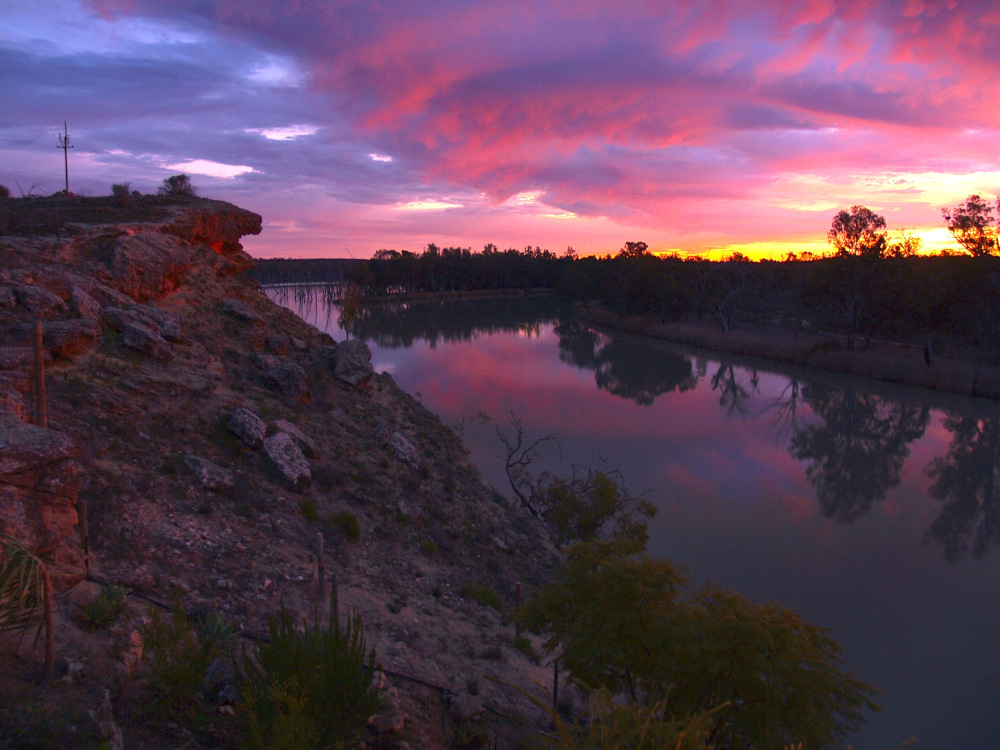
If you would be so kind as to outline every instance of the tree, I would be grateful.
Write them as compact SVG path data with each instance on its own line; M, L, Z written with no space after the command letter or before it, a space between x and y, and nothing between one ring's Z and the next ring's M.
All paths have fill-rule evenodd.
M175 197L187 196L192 197L198 195L195 188L186 174L179 174L164 179L158 190L158 194L166 196Z
M350 328L357 322L360 312L360 305L359 290L357 284L351 284L347 289L341 304L341 311L338 317L338 324L345 332L345 340L348 340L350 336Z
M663 718L683 718L711 712L710 747L779 748L802 742L805 748L832 748L862 724L866 710L878 710L870 698L875 689L841 670L841 650L825 629L805 623L794 612L776 604L762 605L711 584L685 597L686 575L673 563L638 554L635 544L617 540L610 543L594 541L571 546L564 567L528 603L519 615L528 626L550 634L542 647L567 667L573 680L589 690L603 689L628 696L633 705L650 706L663 701Z
M886 223L884 217L863 206L856 205L851 207L850 212L842 210L835 215L831 228L828 233L828 241L835 249L838 255L880 258L885 254L887 248Z
M994 225L993 207L980 196L973 194L968 197L964 203L953 209L943 208L942 213L949 231L952 235L971 256L980 257L992 254L1000 250L1000 239L998 239L998 227ZM1000 199L997 204L1000 211Z

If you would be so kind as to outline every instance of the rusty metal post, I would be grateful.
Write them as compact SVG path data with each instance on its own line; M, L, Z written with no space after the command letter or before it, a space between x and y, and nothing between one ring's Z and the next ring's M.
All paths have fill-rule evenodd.
M43 329L41 320L37 320L33 337L34 361L34 376L33 381L34 405L33 422L40 427L47 428L47 407L45 389Z
M322 532L316 532L316 539L317 569L317 585L315 615L315 621L318 627L322 624L321 618L325 613L324 603L326 598L326 577L324 547L324 538Z
M522 605L522 584L519 580L516 584L516 602L515 625L515 636L520 637L521 633L520 612Z

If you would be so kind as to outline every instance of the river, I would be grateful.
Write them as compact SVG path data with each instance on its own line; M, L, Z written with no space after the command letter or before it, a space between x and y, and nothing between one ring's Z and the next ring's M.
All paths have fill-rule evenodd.
M776 601L829 630L844 649L844 668L881 689L876 701L882 708L851 741L854 750L888 750L915 736L918 748L970 750L1000 746L1000 405L695 349L594 328L575 321L548 298L386 304L364 309L353 333L370 344L376 370L389 372L402 387L462 432L484 477L502 491L507 488L496 427L510 429L509 412L521 419L531 439L558 432L560 445L545 442L537 468L568 473L573 465L619 468L633 493L643 492L659 510L651 526L650 552L687 565L694 584L710 580L760 601ZM271 296L340 341L336 315L317 296L270 292Z

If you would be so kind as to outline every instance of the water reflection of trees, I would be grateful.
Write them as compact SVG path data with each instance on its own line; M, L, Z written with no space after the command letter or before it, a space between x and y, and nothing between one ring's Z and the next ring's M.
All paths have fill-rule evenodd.
M884 499L889 490L900 484L902 467L909 453L909 444L924 434L930 418L929 407L915 407L892 403L874 394L807 386L804 395L812 410L823 421L796 429L790 441L790 454L800 460L812 460L805 472L817 495L823 515L839 522L851 523L871 510L874 502Z
M953 435L948 453L930 462L925 471L933 481L929 489L931 496L944 504L938 517L931 526L929 533L942 545L946 559L956 561L970 552L978 560L992 547L1000 543L1000 484L997 479L1000 468L1000 421L996 418L979 418L972 416L950 416L945 418L944 425Z
M472 300L401 302L365 306L361 309L358 320L352 327L352 334L358 339L372 341L382 348L406 348L421 340L433 348L439 342L453 343L471 340L482 334L503 333L538 336L542 325L555 321L559 312L559 303L551 297L526 297L515 300L500 298Z
M567 364L594 371L597 387L614 395L634 401L638 405L647 406L652 404L657 396L675 390L682 392L694 388L697 381L690 359L651 345L647 342L636 342L626 337L606 336L579 322L571 319L561 321L555 328L559 341L559 357Z

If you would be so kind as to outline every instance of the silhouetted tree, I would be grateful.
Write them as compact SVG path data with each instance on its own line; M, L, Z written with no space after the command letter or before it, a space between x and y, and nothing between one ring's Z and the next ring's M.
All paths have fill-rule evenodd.
M993 207L979 195L973 194L968 197L964 203L952 209L944 208L942 212L949 232L970 255L979 257L997 252L1000 247L998 243L998 228L994 225ZM997 202L998 210L1000 210L1000 201Z
M909 444L923 435L931 417L928 407L917 408L887 403L877 395L810 387L804 394L813 411L823 421L802 428L793 435L789 450L793 458L812 461L805 472L817 495L823 515L839 522L851 523L870 511L874 502L883 499L888 491L900 483L902 467L909 452Z
M970 552L976 560L985 555L990 547L1000 545L1000 419L969 416L950 416L945 418L944 425L953 435L947 455L932 460L925 471L933 481L929 489L930 496L944 503L939 515L928 532L943 546L946 560L957 561Z
M849 255L881 258L887 249L886 224L884 217L875 213L866 207L857 205L851 207L850 212L842 210L835 215L831 228L828 233L828 240L839 255Z
M179 174L164 179L158 189L158 194L172 197L191 196L196 196L197 192L188 175L184 174Z

